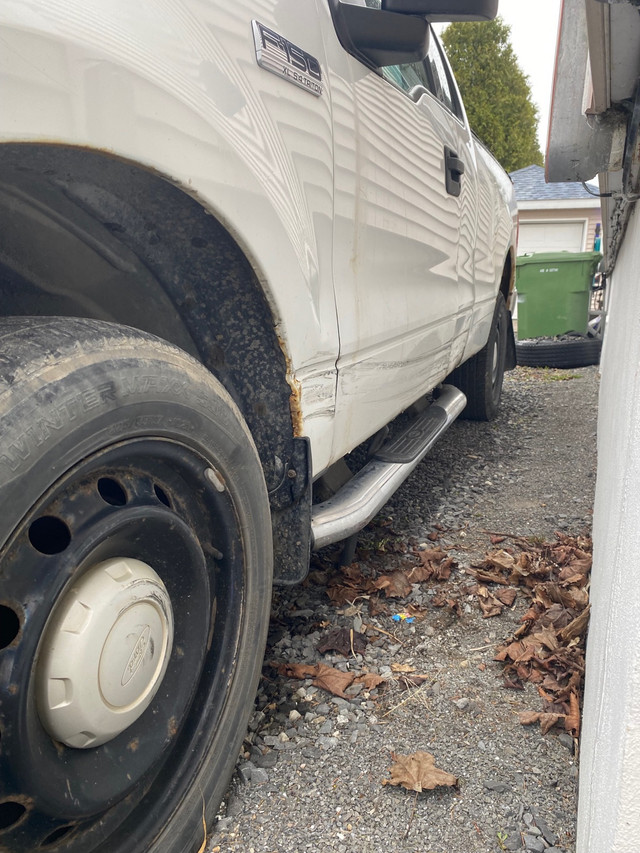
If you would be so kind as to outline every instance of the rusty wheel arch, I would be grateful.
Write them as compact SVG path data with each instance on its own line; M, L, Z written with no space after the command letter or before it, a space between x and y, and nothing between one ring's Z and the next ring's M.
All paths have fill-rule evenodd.
M271 501L277 562L284 580L296 580L306 571L310 523L310 477L308 444L296 436L291 414L296 408L288 378L287 362L265 294L246 256L222 224L195 199L159 175L100 151L45 144L9 144L0 146L0 224L4 237L0 250L0 297L6 316L71 316L110 321L150 332L178 346L201 361L223 384L242 412L258 449ZM296 478L286 475L295 469Z

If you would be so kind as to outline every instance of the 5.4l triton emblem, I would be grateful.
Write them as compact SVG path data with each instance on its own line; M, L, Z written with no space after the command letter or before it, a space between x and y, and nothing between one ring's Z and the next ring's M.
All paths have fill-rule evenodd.
M323 90L321 69L318 60L274 31L255 20L252 21L257 61L260 66L286 79L317 96L321 95Z

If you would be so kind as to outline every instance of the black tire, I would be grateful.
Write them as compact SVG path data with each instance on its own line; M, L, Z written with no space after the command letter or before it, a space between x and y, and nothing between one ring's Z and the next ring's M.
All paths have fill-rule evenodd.
M602 343L599 338L589 338L580 336L557 339L538 339L516 342L516 355L518 365L538 367L574 368L599 364Z
M465 362L453 372L446 381L463 391L467 399L467 404L462 414L463 418L481 421L490 421L497 415L501 398L507 349L509 316L502 293L499 293L497 299L488 340L483 349Z
M18 853L54 848L59 853L193 853L202 847L205 823L210 826L237 759L261 669L269 618L272 569L270 517L262 469L251 437L228 393L201 365L177 348L146 334L105 323L72 319L12 318L0 322L0 682L0 849ZM171 600L175 630L166 672L150 705L130 726L102 745L80 749L58 743L44 726L38 703L54 679L42 684L42 661L51 655L50 644L41 642L45 628L59 638L56 605L97 568L125 556L141 561L160 575ZM144 627L123 671L121 684L138 672L138 658L154 657Z

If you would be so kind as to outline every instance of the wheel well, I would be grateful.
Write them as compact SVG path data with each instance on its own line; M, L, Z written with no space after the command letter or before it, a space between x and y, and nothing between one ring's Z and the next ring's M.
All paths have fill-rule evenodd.
M161 177L100 152L50 145L0 145L0 296L5 315L72 316L106 320L147 331L175 344L197 358L222 381L243 413L256 442L268 477L278 444L292 437L285 358L274 330L274 323L266 298L247 259L225 228L194 199Z
M506 305L509 306L509 297L514 285L514 267L513 250L510 249L506 257L500 284L500 290L504 297Z
M267 299L245 254L221 223L195 199L163 177L99 151L49 144L0 144L0 298L4 315L33 316L69 316L110 321L149 332L173 343L197 358L222 382L242 412L260 454L274 519L274 545L288 551L289 576L300 575L308 534L306 516L310 510L309 455L305 440L294 437L286 361ZM289 516L291 507L298 507L296 523Z

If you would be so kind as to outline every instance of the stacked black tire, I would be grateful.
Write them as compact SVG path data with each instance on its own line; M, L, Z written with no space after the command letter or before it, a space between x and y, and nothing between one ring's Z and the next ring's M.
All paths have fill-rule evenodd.
M516 353L518 365L537 367L548 367L566 369L599 364L602 342L600 338L591 337L575 333L570 333L556 338L542 338L530 339L516 342Z

